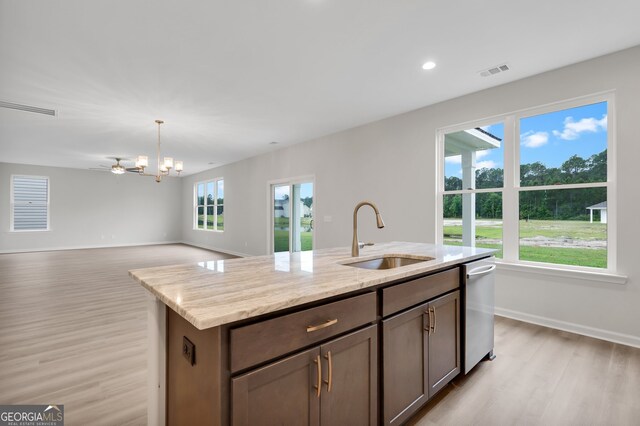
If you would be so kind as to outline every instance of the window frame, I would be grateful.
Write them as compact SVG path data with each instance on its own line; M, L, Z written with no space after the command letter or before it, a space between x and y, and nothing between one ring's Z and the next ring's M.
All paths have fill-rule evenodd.
M217 177L215 178L194 182L193 189L193 230L200 231L204 231L220 233L224 233L224 224L222 229L218 229L218 207L221 206L224 208L224 198L222 204L218 204L218 182L224 182L224 177ZM212 207L214 212L214 229L208 229L207 224L207 211L208 207ZM204 220L203 228L198 228L198 208L203 206L205 219ZM202 205L198 204L198 187L200 184L204 185L204 204ZM207 196L207 188L208 184L213 184L213 204L207 204L208 197ZM224 219L224 210L222 215Z
M46 232L50 231L50 202L51 180L49 176L28 175L20 174L12 174L9 181L10 189L10 200L9 206L10 210L9 219L10 220L9 227L10 232L18 233L29 232ZM47 220L46 229L15 229L14 223L15 215L14 208L16 204L14 197L14 182L15 178L43 179L47 181L47 200L46 204ZM19 202L18 205L23 205L23 202Z
M617 268L617 168L615 91L608 91L551 103L436 129L436 225L435 240L437 244L443 244L444 219L443 214L443 195L497 192L502 193L503 212L502 233L502 242L503 258L498 262L516 267L521 266L530 269L537 269L585 272L592 274L609 275L616 274ZM520 260L519 198L521 192L532 191L589 188L604 187L607 191L607 268L601 268ZM520 119L607 101L607 181L601 182L537 186L520 186ZM444 191L445 168L444 143L446 134L482 126L496 124L500 122L504 124L504 183L502 188Z

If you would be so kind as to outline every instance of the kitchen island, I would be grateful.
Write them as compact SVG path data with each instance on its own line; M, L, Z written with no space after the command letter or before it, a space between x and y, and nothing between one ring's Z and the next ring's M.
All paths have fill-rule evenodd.
M286 423L293 418L297 424L398 424L405 420L460 372L460 288L461 278L459 265L490 256L493 250L475 248L399 242L380 244L363 250L360 257L352 259L348 247L225 260L199 262L192 264L132 270L129 274L149 291L149 424L224 424ZM409 264L389 269L369 269L381 257L403 257Z

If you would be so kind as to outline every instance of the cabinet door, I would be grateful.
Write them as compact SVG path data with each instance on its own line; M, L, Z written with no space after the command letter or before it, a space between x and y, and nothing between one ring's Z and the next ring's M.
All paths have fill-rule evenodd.
M449 383L460 371L460 291L455 291L430 302L428 306L432 322L428 332L429 364L429 399Z
M319 425L319 412L320 400L317 387L321 378L320 374L321 364L320 351L318 347L312 349L266 366L232 379L232 422L233 426L266 425Z
M428 346L429 342L426 336L428 327L427 304L423 304L408 311L392 317L382 322L383 334L383 410L384 424L401 424L427 401L429 392L428 387L428 363L429 355Z
M320 417L322 425L331 426L345 425L354 426L358 425L369 426L376 425L378 408L377 399L377 373L378 369L377 358L377 326L370 326L362 330L331 341L321 346L323 385L321 396L321 412Z

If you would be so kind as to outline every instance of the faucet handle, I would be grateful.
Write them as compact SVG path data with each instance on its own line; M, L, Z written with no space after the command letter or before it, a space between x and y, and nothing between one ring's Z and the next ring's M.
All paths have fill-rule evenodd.
M362 242L358 242L358 245L360 249L364 248L366 246L372 246L375 244L372 242L368 242L366 243Z

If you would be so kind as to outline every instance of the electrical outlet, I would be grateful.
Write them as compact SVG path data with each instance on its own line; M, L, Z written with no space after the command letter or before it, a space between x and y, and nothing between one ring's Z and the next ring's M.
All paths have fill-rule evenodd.
M185 336L183 336L182 351L182 353L185 359L187 359L192 366L195 364L195 345Z

